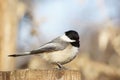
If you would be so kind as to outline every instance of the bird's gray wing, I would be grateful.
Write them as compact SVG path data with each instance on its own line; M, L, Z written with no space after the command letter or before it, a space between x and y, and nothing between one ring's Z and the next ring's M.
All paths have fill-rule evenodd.
M14 57L25 56L29 55L40 54L46 52L46 53L56 51L62 50L66 48L69 44L70 43L67 43L63 41L62 41L58 38L46 44L35 50L33 50L29 52L24 52L24 54L17 54L7 55L10 57Z
M67 44L65 42L64 44L58 43L48 43L35 50L33 50L29 53L32 55L33 54L38 54L46 52L50 52L62 50L66 48Z

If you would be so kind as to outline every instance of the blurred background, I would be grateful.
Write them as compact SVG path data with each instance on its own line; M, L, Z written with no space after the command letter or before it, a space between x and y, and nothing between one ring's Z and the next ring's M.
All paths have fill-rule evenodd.
M29 51L38 48L43 44L55 38L59 35L62 35L65 31L72 30L76 30L80 35L80 40L81 44L79 53L77 57L71 62L65 65L64 66L70 69L76 70L80 70L84 80L120 80L120 25L120 1L118 0L16 0L12 1L6 0L1 0L0 3L0 28L1 26L0 33L0 70L5 70L24 69L28 68L33 69L50 69L56 66L50 64L43 60L38 56L31 56L15 58L8 58L8 56L7 55L16 53L17 54L21 53L25 51Z

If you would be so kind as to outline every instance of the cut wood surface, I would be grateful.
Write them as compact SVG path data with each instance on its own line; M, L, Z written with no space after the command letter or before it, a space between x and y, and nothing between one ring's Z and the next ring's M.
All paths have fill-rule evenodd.
M0 75L0 80L81 80L81 75L79 71L73 70L14 70L16 71L2 72L1 70Z

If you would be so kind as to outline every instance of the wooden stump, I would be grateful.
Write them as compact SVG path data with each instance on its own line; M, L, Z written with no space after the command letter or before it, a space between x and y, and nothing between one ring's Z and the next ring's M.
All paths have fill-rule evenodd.
M71 70L14 70L16 71L13 71L9 72L11 71L7 72L8 71L4 72L0 72L0 80L81 80L81 75L79 71Z

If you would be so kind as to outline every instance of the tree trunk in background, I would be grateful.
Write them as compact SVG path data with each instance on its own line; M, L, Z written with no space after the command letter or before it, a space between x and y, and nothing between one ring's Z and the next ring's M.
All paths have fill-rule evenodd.
M13 70L14 68L14 60L13 58L9 58L8 55L15 53L15 49L16 45L15 47L16 43L15 45L16 41L17 23L17 16L16 12L17 8L16 10L17 6L17 0L0 0L0 71L2 71Z

